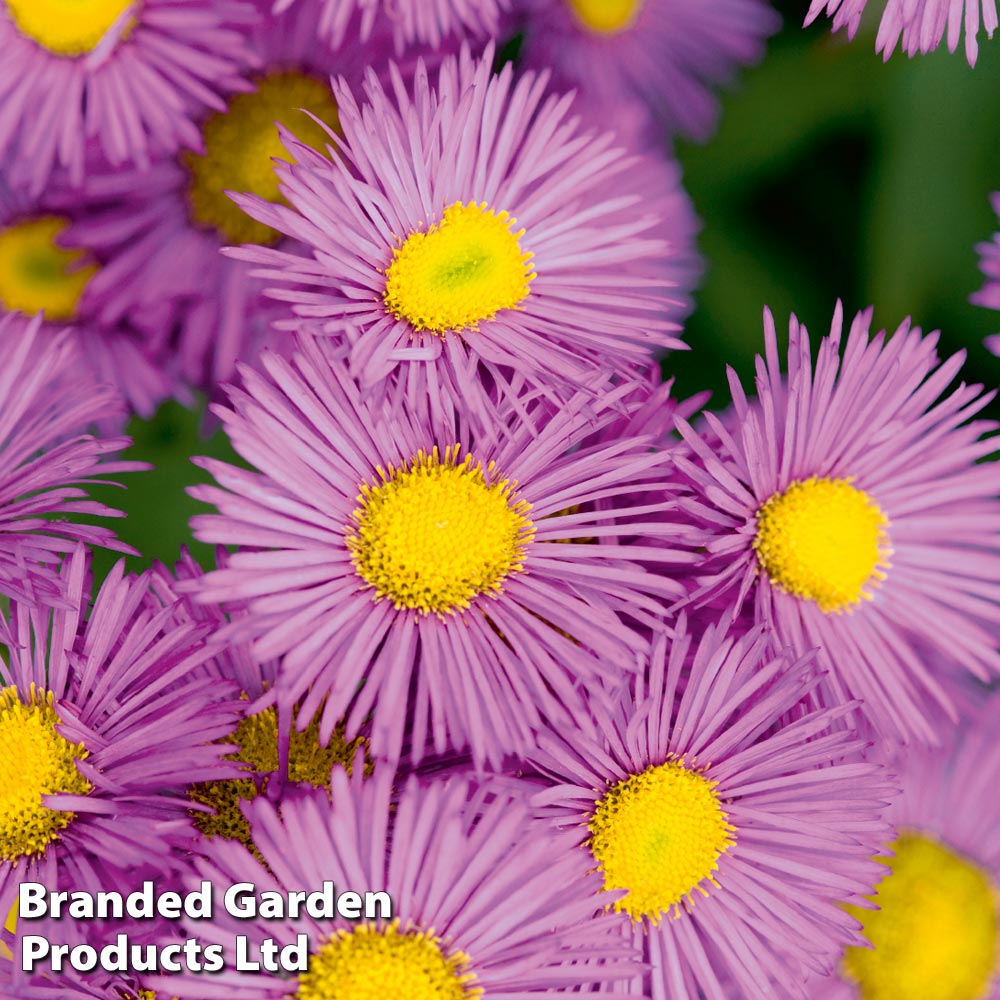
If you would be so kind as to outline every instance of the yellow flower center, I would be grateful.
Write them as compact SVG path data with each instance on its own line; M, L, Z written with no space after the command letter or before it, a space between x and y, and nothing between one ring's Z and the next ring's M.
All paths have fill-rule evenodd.
M496 212L485 203L464 205L457 202L444 209L442 220L425 231L412 233L393 253L393 259L386 272L385 307L398 319L405 319L417 330L426 330L442 335L450 331L475 330L481 321L492 319L500 310L517 308L529 293L529 284L534 277L530 254L522 251L519 241L525 230L513 231L515 220L506 212Z
M189 789L189 797L194 801L211 807L215 813L192 811L192 820L206 838L218 837L238 841L255 852L249 824L241 809L241 803L255 799L263 789L252 777L198 783ZM350 771L357 750L367 742L361 736L350 742L345 740L345 726L336 727L328 745L322 746L319 740L319 718L318 714L304 731L293 729L290 735L289 758L289 777L291 781L329 789L331 770L337 762ZM271 707L261 712L243 719L232 736L221 741L238 744L240 751L227 755L227 759L247 764L257 774L267 776L279 769L277 709ZM366 773L370 773L370 762L366 767Z
M498 593L506 576L523 569L524 550L533 533L529 504L517 498L516 481L496 478L492 461L485 469L468 454L459 460L460 448L457 444L446 449L442 460L436 446L430 454L421 451L402 468L377 469L381 482L372 487L363 483L346 540L358 575L376 592L376 598L389 598L396 606L441 615L469 607L471 599L483 593Z
M72 744L56 731L59 718L53 706L53 693L38 694L33 686L28 704L21 701L16 688L8 687L0 691L0 760L6 762L4 778L0 783L0 861L15 862L24 857L41 854L73 820L75 813L48 808L42 801L44 795L63 793L77 795L89 794L92 786L77 770L76 761L87 757L88 752L82 744Z
M199 224L216 229L226 243L252 243L272 245L280 240L281 233L249 217L224 192L251 193L272 202L283 201L273 159L292 162L292 157L283 146L275 122L285 124L306 145L321 149L330 141L322 126L298 109L306 109L334 130L339 127L338 111L328 85L302 73L278 72L256 80L256 91L233 97L225 111L212 115L203 126L204 155L186 154L183 159L191 174L189 197L192 218Z
M16 901L11 907L3 928L11 934L15 934L18 912L18 905ZM9 961L13 960L13 953L9 947L0 940L0 960L5 960Z
M5 0L6 6L15 25L21 33L56 55L68 57L80 56L93 50L122 15L132 4L133 0Z
M362 922L350 931L339 931L311 956L308 971L300 976L294 1000L391 1000L404 997L408 1000L475 1000L483 995L483 990L474 985L475 977L468 969L469 958L461 952L446 954L439 939L431 931L399 930L398 920L381 928Z
M568 0L570 8L576 19L583 27L595 33L610 35L622 32L632 27L636 21L642 8L644 0Z
M18 223L0 231L0 304L6 309L33 315L42 311L50 321L68 321L76 318L78 305L86 285L98 269L81 249L67 249L58 245L57 239L69 226L68 220L54 216L44 216Z
M815 601L824 612L838 612L872 596L868 588L884 578L890 552L887 532L888 520L874 500L867 494L851 485L850 480L813 477L807 480L793 482L784 492L773 494L757 512L757 532L753 543L760 565L777 588L800 598Z
M678 916L679 906L697 890L707 896L705 881L718 886L714 876L719 858L734 842L735 828L731 826L715 791L716 783L686 766L682 760L669 760L614 784L598 802L589 823L589 846L604 876L606 890L627 890L627 895L615 903L615 910L627 912L635 921L647 916L655 924L670 909Z
M849 947L842 962L845 977L858 984L861 1000L980 1000L993 995L992 983L998 964L997 892L986 871L932 837L906 830L892 846L896 856L884 860L892 872L880 883L872 900L881 908L877 911L848 907L864 926L864 933L874 948Z

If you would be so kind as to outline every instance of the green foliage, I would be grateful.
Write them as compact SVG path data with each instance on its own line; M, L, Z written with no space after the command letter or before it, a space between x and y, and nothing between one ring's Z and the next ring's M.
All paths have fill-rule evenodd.
M912 60L898 53L884 64L869 33L849 42L844 34L832 35L826 18L804 31L799 27L804 8L787 13L784 30L772 41L766 58L725 97L721 129L707 145L679 148L686 184L704 224L700 242L709 269L687 329L688 355L667 358L665 370L678 376L679 391L685 395L710 386L720 406L726 398L724 366L731 363L744 378L752 374L752 356L761 346L761 309L769 304L781 331L794 310L816 336L827 331L837 297L843 299L847 315L874 304L876 328L893 328L908 315L925 330L942 330L942 354L968 348L967 381L1000 382L1000 362L982 347L983 337L1000 330L1000 314L969 305L967 297L981 285L974 245L990 238L998 223L987 199L1000 184L1000 44L982 40L978 65L970 69L961 50L951 55L946 49Z
M129 570L139 571L157 560L173 566L183 546L187 546L202 565L208 567L214 563L213 547L193 541L188 521L193 514L209 510L187 495L186 488L192 484L211 482L211 477L191 462L191 456L206 456L241 464L220 427L212 423L210 434L206 434L205 404L201 400L196 409L186 409L176 402L164 403L150 422L134 418L127 427L134 443L124 457L150 463L152 470L120 477L126 488L123 492L110 487L92 488L92 494L104 502L126 512L126 518L113 523L120 538L141 553L142 557L127 557ZM94 561L95 578L101 579L119 556L97 550Z

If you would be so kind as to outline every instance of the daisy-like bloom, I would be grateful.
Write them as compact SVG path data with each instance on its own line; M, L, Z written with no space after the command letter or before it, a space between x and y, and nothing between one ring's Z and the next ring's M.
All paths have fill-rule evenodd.
M279 796L290 783L329 790L331 770L339 763L350 771L354 765L358 749L366 745L365 737L358 737L349 742L344 737L344 725L339 725L325 745L319 742L319 719L315 717L304 730L280 727L277 708L271 705L245 715L234 733L225 737L225 742L236 747L226 757L245 769L238 778L197 783L190 788L189 797L196 805L192 812L193 824L201 838L210 840L217 837L239 842L252 851L257 851L242 804L263 795L273 799ZM374 766L370 760L361 764L370 775ZM195 844L191 850L203 850L203 844ZM288 747L282 749L283 735Z
M16 962L5 962L0 958L0 989L5 990L1 995L23 1000L159 1000L156 993L143 987L140 979L128 974L110 974L98 972L87 975L65 970L59 974L33 975L25 973Z
M668 453L650 448L651 436L634 435L609 442L593 438L629 410L632 384L602 395L583 389L556 412L537 397L507 400L483 413L364 397L342 363L330 362L319 341L305 340L292 361L265 353L261 372L244 369L245 389L231 391L232 409L216 408L234 447L254 472L206 459L200 462L219 485L192 487L191 494L219 511L192 519L196 538L239 547L226 566L194 582L199 600L246 608L225 634L250 641L256 658L283 657L278 686L289 705L304 697L301 725L323 704L321 738L325 743L336 722L349 715L346 737L352 740L371 711L373 756L398 758L405 721L412 711L414 758L429 738L438 752L470 745L478 762L523 750L542 714L557 719L598 674L633 669L645 643L621 618L653 619L682 589L669 577L642 571L638 561L689 561L690 555L644 542L676 530L655 515L666 509Z
M251 216L307 245L312 255L246 246L228 252L259 267L258 274L281 285L270 292L291 303L298 318L281 324L331 338L348 348L353 372L367 388L400 368L414 381L439 380L458 399L477 389L476 364L484 366L493 380L506 381L511 371L536 384L567 389L590 379L595 369L635 370L660 349L678 346L668 279L670 248L656 234L665 217L667 191L646 192L642 157L616 147L612 134L596 135L579 129L570 97L546 96L546 74L515 77L509 64L494 77L492 47L477 61L467 51L445 60L434 84L420 71L410 98L397 75L390 93L371 75L365 83L366 102L359 105L341 82L334 86L342 135L329 134L329 158L289 138L286 143L297 163L277 167L290 208L247 196L235 199Z
M91 229L86 220L97 206L83 194L55 185L40 200L15 191L0 174L0 309L20 311L26 317L42 315L52 330L69 326L80 350L79 364L90 369L98 380L117 386L129 409L148 417L163 398L179 392L176 380L160 346L169 326L162 315L149 308L145 318L113 311L112 305L122 293L116 268L105 270L111 255L101 243L91 241ZM145 302L163 302L165 284L162 275L157 282L147 282L134 291Z
M986 308L1000 310L1000 233L996 233L991 242L983 242L976 247L980 257L980 268L985 278L982 288L970 297L973 303ZM1000 355L1000 333L986 338L986 346L992 353ZM1000 191L991 195L991 203L996 214L1000 217Z
M246 33L257 15L252 6L230 0L100 0L68 5L64 0L4 0L0 5L0 49L4 54L0 76L0 150L15 182L36 194L42 192L54 167L64 167L74 185L82 182L85 173L88 141L94 140L109 163L149 166L153 155L199 146L199 134L192 120L206 108L221 107L223 93L247 88L242 73L252 60Z
M654 998L806 997L801 985L809 970L829 971L841 945L861 943L856 921L837 903L861 903L883 870L872 858L890 831L881 814L893 789L880 766L861 760L862 743L838 721L846 708L805 711L801 701L816 681L807 658L770 657L764 627L727 636L723 625L706 624L696 646L682 619L672 644L661 634L654 638L649 667L607 703L596 701L575 725L543 733L528 759L547 776L548 787L533 796L538 813L572 832L577 850L602 877L605 889L624 893L613 905L622 916L618 931L642 950L649 967L646 982L632 992Z
M231 962L236 935L246 935L254 952L267 937L284 946L305 933L310 946L309 970L292 979L269 973L247 975L230 969L213 975L162 980L161 991L204 1000L362 1000L405 996L409 1000L498 1000L544 996L594 984L594 996L611 997L610 983L636 976L634 951L612 933L614 915L601 914L600 880L570 846L573 838L549 832L545 823L531 818L525 798L511 793L507 782L494 793L459 779L422 784L411 778L397 797L392 795L393 775L385 770L366 780L356 765L351 778L339 767L331 775L332 803L325 793L301 793L274 804L260 798L245 808L264 865L238 844L216 840L196 863L191 885L208 878L220 890L241 881L253 882L259 892L320 887L330 879L338 892L382 892L391 899L391 909L348 921L310 917L240 920L216 911L215 920L198 925L201 938L224 945Z
M1000 994L1000 802L995 791L1000 778L1000 716L995 698L956 738L946 753L919 748L904 752L889 763L899 771L902 792L888 811L895 838L888 844L887 870L870 901L878 908L856 911L871 947L847 948L835 974L811 981L808 995L815 1000L998 1000Z
M265 344L277 349L286 338L272 336L271 323L287 313L287 307L263 296L264 282L250 275L250 265L220 255L227 244L249 242L270 246L281 244L282 234L250 218L226 195L228 190L249 191L268 201L282 200L272 161L288 157L275 123L284 122L307 142L322 146L327 135L310 114L335 130L339 114L327 81L333 71L344 77L348 86L359 87L368 65L386 61L392 40L377 31L366 43L346 46L335 55L316 42L320 13L319 0L312 0L279 17L267 14L271 0L254 0L262 23L250 36L257 69L248 80L252 88L198 121L202 151L158 163L150 170L104 172L88 179L85 189L89 210L77 218L69 236L98 255L104 265L91 282L91 299L105 329L127 322L155 332L147 339L148 348L163 369L177 368L181 380L211 393L220 382L233 377L237 360L252 361Z
M235 731L223 738L228 750L226 757L244 769L237 778L193 784L188 792L192 805L193 833L196 839L188 850L200 850L199 839L218 837L237 840L254 850L248 823L242 811L242 803L265 793L272 799L280 796L288 782L329 789L331 768L338 763L350 769L359 749L368 745L364 735L347 742L343 724L338 725L325 745L319 742L319 718L315 718L302 730L293 728L293 706L276 705L277 661L255 662L246 643L227 642L213 646L213 654L195 673L238 685L241 696L242 717ZM197 603L192 597L190 583L201 579L203 571L186 550L172 572L162 565L154 565L150 580L151 600L173 608L174 621L198 625L211 636L219 635L231 619L217 605ZM229 556L221 547L217 555L218 566L226 565ZM370 772L371 760L364 763Z
M838 305L829 337L823 339L813 364L808 332L791 317L787 375L782 373L773 318L765 313L766 353L757 363L757 400L748 400L736 375L729 375L735 405L727 418L707 417L709 437L702 439L682 420L679 425L693 456L675 459L690 480L692 496L683 504L698 528L694 543L709 553L693 601L715 598L751 602L756 619L772 625L780 641L800 651L819 646L829 698L862 698L864 712L881 734L934 742L933 712L953 712L941 679L955 669L986 679L1000 671L997 647L1000 507L1000 465L978 461L996 451L993 422L969 421L993 396L965 383L946 391L964 361L961 353L938 365L936 339L904 323L891 338L869 335L871 310L859 313L842 345L842 308Z
M887 61L898 45L910 58L919 53L926 54L938 48L946 37L949 51L954 52L963 36L965 52L969 64L975 66L978 54L978 34L982 26L991 39L998 24L996 0L886 0L876 39L876 49ZM848 37L853 38L860 24L868 0L812 0L805 22L807 26L823 13L831 17L835 31L846 27Z
M754 63L763 55L765 39L780 27L780 18L764 0L519 0L524 19L524 58L529 66L554 68L559 86L578 88L590 100L614 107L626 95L641 100L668 130L705 140L714 129L718 107L713 88L731 82L738 67Z
M89 585L86 553L81 545L63 564L68 609L34 609L13 601L3 625L10 635L6 662L0 661L0 757L5 763L5 779L0 788L0 913L9 913L23 881L93 892L122 885L125 867L160 862L178 830L189 828L187 788L191 782L238 777L238 767L222 758L227 748L216 741L232 732L238 718L233 688L217 679L190 679L190 673L211 654L201 628L174 620L171 607L148 607L148 577L126 577L120 563L110 572L91 606L85 595Z
M393 34L397 51L416 44L438 47L450 36L495 37L500 34L505 12L510 8L511 0L317 0L322 8L318 34L333 48L339 50L349 35L366 42L374 29L389 29ZM274 0L274 11L279 12L311 0Z
M154 564L150 577L150 598L174 609L175 620L190 622L206 631L209 636L217 636L229 623L231 615L217 605L197 603L191 593L205 572L185 547L173 570L161 564ZM276 660L256 661L244 643L216 642L212 656L201 668L202 673L235 683L247 704L249 714L273 704L273 691L279 665ZM221 546L216 553L217 566L225 566L228 561L228 553ZM241 615L240 608L231 613Z
M47 337L42 333L40 319L29 321L18 315L0 316L0 594L27 604L61 604L65 590L53 563L80 542L130 553L131 548L117 540L109 528L69 520L72 515L119 517L121 512L88 498L83 486L120 473L145 469L145 464L112 458L130 443L127 438L97 438L88 433L93 424L118 417L123 410L120 399L108 386L100 385L80 372L85 365L71 331Z

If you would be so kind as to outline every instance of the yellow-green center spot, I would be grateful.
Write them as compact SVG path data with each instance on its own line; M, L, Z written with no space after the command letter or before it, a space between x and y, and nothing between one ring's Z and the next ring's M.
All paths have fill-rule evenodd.
M497 212L485 204L456 202L445 209L441 220L424 231L411 233L393 252L392 260L386 271L386 284L383 297L386 309L398 319L406 320L417 330L443 335L450 331L475 330L480 322L494 318L500 310L517 308L529 293L529 286L534 277L531 254L523 251L520 244L524 230L514 231L515 220L505 211Z
M753 544L760 566L775 587L802 599L815 601L823 612L840 612L862 600L872 599L871 588L884 578L890 552L887 517L868 494L852 485L849 479L814 478L793 482L785 490L770 497L757 512L757 529Z
M717 783L685 765L683 760L669 760L611 785L600 799L589 822L589 847L601 870L606 890L627 890L627 894L615 903L615 909L627 912L636 922L644 917L656 923L669 911L678 916L682 902L689 906L694 892L708 893L705 883L718 886L714 876L720 856L734 844L735 827L731 826L715 790Z
M568 0L570 8L578 23L586 29L597 34L614 35L629 29L635 24L645 0Z
M192 810L192 819L199 831L207 838L218 837L238 841L255 853L249 824L241 809L241 802L255 800L266 784L266 777L276 771L279 767L277 710L272 706L241 721L234 734L221 742L238 744L240 750L228 755L227 759L244 763L257 775L265 778L260 784L251 777L200 783L190 787L188 794L191 799L212 809L212 813ZM289 752L289 780L329 789L332 768L339 762L350 772L358 749L367 744L363 736L347 742L343 723L336 727L327 746L321 745L319 738L319 715L303 730L291 729ZM366 773L370 773L370 761L366 766Z
M133 0L4 0L13 23L22 34L54 54L65 57L76 57L92 51L126 10L132 5Z
M352 931L340 930L310 956L308 971L300 976L294 1000L413 1000L476 1000L483 995L483 990L475 985L476 976L468 970L470 959L462 952L447 952L433 931L401 930L397 921L380 927L361 922Z
M374 588L376 599L390 599L396 607L441 615L468 608L472 599L482 594L497 594L508 575L523 570L524 551L535 529L527 516L531 505L517 497L516 481L499 477L492 461L485 468L468 453L460 459L461 449L456 445L446 448L442 458L436 446L429 454L421 451L401 468L377 469L380 483L360 486L359 505L353 512L346 539L357 573L368 587Z
M57 241L69 225L68 220L55 216L44 216L22 221L0 231L0 303L5 309L30 314L42 313L51 321L69 321L76 318L78 306L86 285L99 269L82 249L63 248Z
M292 157L283 146L275 122L283 123L306 145L321 149L329 142L329 137L322 127L300 109L307 110L332 129L339 129L339 115L329 85L302 73L276 72L256 80L256 91L235 96L224 111L212 115L202 127L205 155L185 154L184 161L191 174L189 200L192 217L196 223L216 230L225 242L272 245L281 239L279 232L245 214L224 192L250 193L272 202L283 201L273 159L291 162Z
M879 910L848 908L863 925L865 935L874 948L854 947L847 949L843 962L843 976L858 985L861 1000L980 1000L993 995L992 986L998 963L997 891L986 871L933 837L914 831L904 831L891 846L896 855L883 861L891 870L872 898Z
M43 804L43 796L54 794L87 795L92 787L77 768L76 761L87 758L88 752L82 744L72 744L55 730L60 721L51 692L41 693L32 688L28 702L22 701L16 688L8 687L0 691L0 759L10 764L0 785L0 861L15 862L22 858L43 854L47 848L74 819L75 813L52 809Z

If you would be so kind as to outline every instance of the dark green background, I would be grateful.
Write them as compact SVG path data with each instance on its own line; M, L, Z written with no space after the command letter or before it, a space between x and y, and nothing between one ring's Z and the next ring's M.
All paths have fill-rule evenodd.
M743 74L740 84L724 96L720 131L708 145L679 145L686 183L705 226L699 240L708 268L686 336L692 350L668 358L664 370L676 376L682 396L710 387L717 405L725 405L724 365L731 364L746 378L761 341L761 311L769 304L782 330L793 309L817 337L827 329L837 297L843 298L847 314L874 303L877 327L893 328L908 314L925 329L941 328L944 352L968 348L966 380L995 385L1000 381L1000 362L982 348L983 337L1000 329L1000 314L971 306L967 298L981 283L974 246L998 228L987 197L1000 186L1000 44L982 40L978 66L971 70L961 53L938 52L911 60L898 54L884 64L869 33L848 44L845 34L832 35L825 19L805 31L800 27L805 6L784 3L785 26L759 66ZM155 558L172 562L190 537L186 521L199 507L183 493L185 485L207 478L188 461L191 454L229 454L221 433L206 441L200 434L201 416L168 403L150 423L134 421L130 428L136 443L130 454L154 463L155 472L128 477L128 491L101 494L128 512L119 533L146 557L129 561L135 569ZM204 546L193 546L203 563L212 557ZM104 557L96 567L99 573L111 563Z

